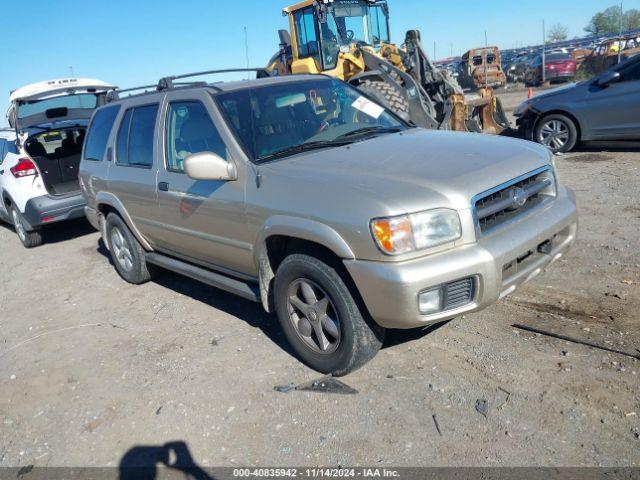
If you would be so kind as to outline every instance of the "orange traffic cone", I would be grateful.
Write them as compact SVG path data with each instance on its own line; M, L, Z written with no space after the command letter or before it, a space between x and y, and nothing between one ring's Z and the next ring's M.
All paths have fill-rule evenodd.
M531 99L534 95L534 89L530 87L528 90L528 99Z

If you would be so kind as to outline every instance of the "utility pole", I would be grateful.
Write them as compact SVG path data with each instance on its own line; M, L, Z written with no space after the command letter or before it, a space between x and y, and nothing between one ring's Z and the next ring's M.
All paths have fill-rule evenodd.
M543 36L542 38L543 42L542 51L542 84L546 83L546 31L545 20L543 20L542 23L542 32Z
M623 1L621 1L620 6L620 19L619 24L618 55L618 59L617 64L621 63L622 49L622 40L623 24L624 18Z
M433 60L436 61L437 59L436 52L437 54L437 45L435 40L434 43L434 53Z

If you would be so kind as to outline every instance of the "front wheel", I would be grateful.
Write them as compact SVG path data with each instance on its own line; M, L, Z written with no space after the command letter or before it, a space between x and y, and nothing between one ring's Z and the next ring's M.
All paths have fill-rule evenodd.
M41 245L43 241L42 233L36 230L32 231L28 231L24 220L17 207L13 206L10 208L11 212L11 216L14 228L21 242L25 248L33 248Z
M275 304L279 321L289 342L302 361L319 372L341 376L345 375L359 368L375 356L381 347L384 336L384 329L367 320L354 299L349 289L335 269L315 257L299 254L295 254L286 258L279 267L276 275L274 288Z
M570 151L575 147L579 140L577 127L573 121L567 116L560 114L551 114L540 119L535 127L534 136L535 141L550 148L555 153L565 153Z

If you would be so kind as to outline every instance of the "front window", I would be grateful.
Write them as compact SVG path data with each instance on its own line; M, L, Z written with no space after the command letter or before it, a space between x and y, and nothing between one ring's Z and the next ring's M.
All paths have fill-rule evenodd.
M320 23L320 28L323 62L325 69L335 68L341 45L347 47L354 43L380 47L381 43L390 43L388 24L388 16L386 4L370 5L368 1L350 0L337 1L329 5L321 7L326 9L326 21Z
M309 150L343 145L375 136L401 131L407 128L399 119L346 84L337 80L324 79L274 85L216 95L217 100L237 138L248 155L258 163Z
M41 100L25 101L20 102L17 109L17 115L20 120L30 116L39 114L53 109L64 108L69 110L78 109L95 109L97 105L97 96L94 94L80 94L76 95L70 95Z

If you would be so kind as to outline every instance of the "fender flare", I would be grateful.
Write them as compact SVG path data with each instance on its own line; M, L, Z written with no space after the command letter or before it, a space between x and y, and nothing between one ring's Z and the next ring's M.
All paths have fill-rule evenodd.
M100 205L106 205L114 209L121 217L127 226L146 251L153 251L153 249L134 224L132 219L119 199L113 194L105 192L99 192L96 196L95 201L97 213L99 216L99 220L101 227L101 233L104 239L105 237L104 227L105 219L100 211ZM108 248L108 242L104 241Z
M19 210L19 209L16 205L16 203L11 196L6 190L2 190L2 194L1 199L3 206L7 214L7 218L13 222L10 212L6 207L7 200ZM22 220L27 231L32 231L35 229L23 215Z
M267 244L268 238L280 235L316 243L322 245L330 250L341 259L354 260L355 255L345 240L332 228L322 223L310 219L280 215L276 215L268 219L263 225L258 235L254 252L254 260L259 270L259 280L262 305L267 312L274 311L271 299L271 290L272 282L275 276L268 257Z

